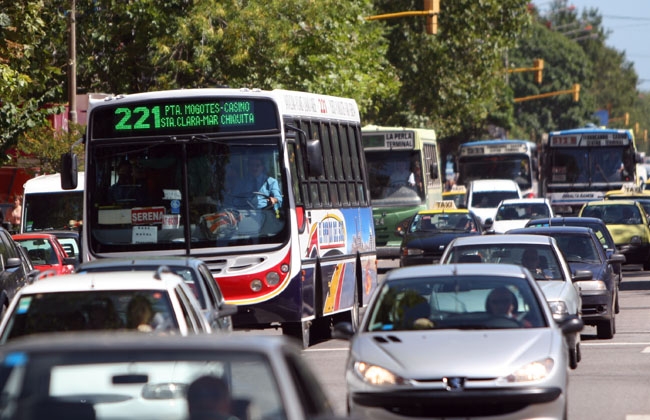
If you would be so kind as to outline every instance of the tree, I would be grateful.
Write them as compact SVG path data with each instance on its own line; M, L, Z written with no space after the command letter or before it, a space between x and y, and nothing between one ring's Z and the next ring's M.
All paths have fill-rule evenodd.
M43 108L43 105L59 98L61 93L60 79L61 69L54 64L48 54L54 49L48 33L47 20L43 19L45 7L42 1L23 1L19 2L4 2L0 17L0 165L7 162L7 151L16 146L20 137L28 130L34 127L46 124L46 115L62 111L60 107Z
M525 0L488 0L480 2L461 0L440 3L439 27L437 36L426 35L424 18L404 18L386 21L389 32L390 47L386 55L398 72L402 85L399 96L383 98L379 111L368 116L376 123L435 128L441 138L453 136L459 139L469 139L486 133L489 125L508 126L512 124L512 104L503 75L503 55L506 50L514 46L519 33L529 20ZM412 0L383 0L375 3L378 14L421 9L423 2Z

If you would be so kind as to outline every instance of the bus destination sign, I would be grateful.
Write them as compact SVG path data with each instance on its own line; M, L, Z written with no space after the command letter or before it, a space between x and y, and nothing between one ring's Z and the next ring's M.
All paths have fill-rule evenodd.
M255 123L255 116L253 102L249 100L239 100L223 102L174 104L154 105L149 106L145 105L118 107L114 109L114 130L118 131L127 130L143 130L173 128L183 129L201 127L207 127L251 125Z
M626 133L613 133L588 133L564 135L555 135L550 138L550 145L554 147L570 147L574 146L587 147L626 146L632 142L630 138Z
M362 136L363 145L366 150L370 149L385 150L405 149L412 150L415 145L415 135L413 131L393 131L395 132L372 133L364 132Z
M186 98L175 98L167 101L155 100L120 103L116 101L107 106L102 106L92 110L89 116L89 124L92 128L92 138L96 139L137 136L190 134L195 133L213 133L227 131L277 130L279 128L277 107L272 101L265 98L232 98L208 97L202 98L188 97Z

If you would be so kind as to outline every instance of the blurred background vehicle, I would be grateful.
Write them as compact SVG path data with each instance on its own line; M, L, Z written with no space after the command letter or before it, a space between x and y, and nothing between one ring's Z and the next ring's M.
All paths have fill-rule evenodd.
M443 201L439 207L432 210L424 210L415 215L403 236L400 248L400 267L412 265L438 263L447 244L457 236L478 235L483 234L483 228L478 217L466 209L456 209L453 201ZM449 208L445 208L445 204L450 204Z
M467 204L467 208L479 217L483 224L487 224L489 218L494 220L498 206L503 200L507 199L522 198L521 190L516 182L510 179L480 179L471 181L468 187Z
M553 212L548 199L540 198L525 198L521 199L508 199L501 202L498 208L493 222L490 229L496 233L504 233L509 230L524 227L528 221L533 219L553 217Z
M11 236L19 245L25 248L35 268L40 271L42 275L47 272L51 273L52 275L69 274L73 273L77 260L68 256L68 255L55 235L47 233L30 233L26 234L15 234Z
M650 270L650 220L642 206L638 202L631 200L604 200L586 203L581 209L579 215L601 218L606 225L614 240L619 253L625 255L627 264L641 264L646 271Z

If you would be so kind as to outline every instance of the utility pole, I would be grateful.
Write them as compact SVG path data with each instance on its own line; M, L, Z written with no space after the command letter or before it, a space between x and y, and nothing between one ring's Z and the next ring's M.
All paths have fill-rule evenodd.
M75 14L76 4L76 0L71 0L70 20L69 27L69 51L68 74L68 95L69 107L68 118L69 122L77 123L76 94L76 18Z

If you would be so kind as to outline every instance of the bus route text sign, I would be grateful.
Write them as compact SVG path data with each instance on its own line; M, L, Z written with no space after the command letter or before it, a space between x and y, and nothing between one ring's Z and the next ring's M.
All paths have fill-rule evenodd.
M210 127L236 125L251 125L255 123L254 103L249 100L238 100L225 102L152 105L151 106L141 105L133 107L116 107L114 113L114 130L118 131L125 130L144 130L170 128L181 128Z
M224 132L270 130L279 130L279 121L277 105L267 98L207 97L203 98L187 97L185 98L176 98L129 101L115 100L108 104L99 106L89 114L89 124L92 134L91 139L100 139L188 134L206 134Z
M391 132L377 133L366 132L362 133L362 138L364 149L393 150L399 149L412 150L415 145L415 135L413 131L395 131Z

